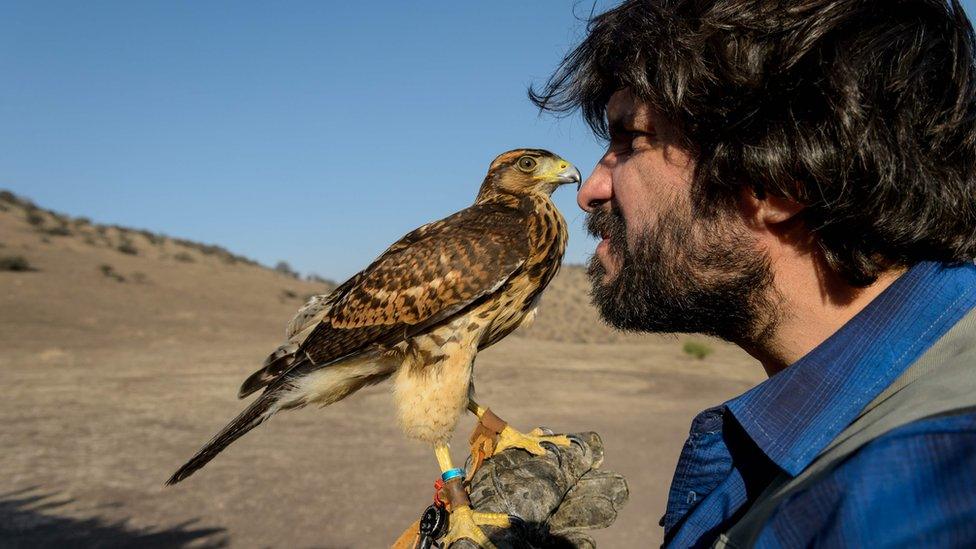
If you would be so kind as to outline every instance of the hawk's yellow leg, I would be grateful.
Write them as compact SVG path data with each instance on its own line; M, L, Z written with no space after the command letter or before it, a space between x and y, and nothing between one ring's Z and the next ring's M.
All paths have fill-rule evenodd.
M570 446L570 439L564 435L545 435L541 429L534 429L526 434L520 432L507 425L500 432L491 455L499 453L509 448L521 448L535 455L544 455L546 451L541 442L547 442L562 446ZM480 419L488 409L481 406L469 398L468 409Z
M443 547L449 547L454 542L463 538L468 538L484 549L496 549L494 545L478 525L487 525L505 528L510 526L508 514L498 513L492 513L473 511L469 505L457 505L452 501L448 524L448 530L440 541ZM454 469L447 444L435 445L434 451L442 473Z

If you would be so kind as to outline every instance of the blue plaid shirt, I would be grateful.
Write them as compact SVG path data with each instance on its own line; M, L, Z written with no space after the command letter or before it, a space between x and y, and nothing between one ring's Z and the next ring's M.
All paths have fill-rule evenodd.
M738 519L777 473L798 474L879 394L976 304L976 267L921 263L910 269L834 335L786 369L738 397L695 417L670 488L666 514L661 520L668 547L707 547ZM781 504L759 536L758 547L837 546L976 546L976 412L921 420L892 431L867 444L829 475Z

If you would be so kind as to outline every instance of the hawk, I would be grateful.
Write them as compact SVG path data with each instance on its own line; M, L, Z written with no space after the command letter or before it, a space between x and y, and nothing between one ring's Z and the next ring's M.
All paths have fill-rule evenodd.
M534 314L541 294L559 269L568 238L566 222L549 197L560 184L581 183L580 170L553 153L537 149L517 149L501 154L493 161L472 206L415 229L390 246L374 262L327 295L313 297L287 326L287 342L270 355L261 369L246 379L239 392L241 399L262 389L262 394L200 450L166 482L173 485L191 475L237 439L279 411L312 404L329 405L370 384L392 377L398 421L408 437L431 443L446 482L460 475L451 461L447 446L461 413L467 409L478 415L488 454L516 446L537 454L545 451L539 442L569 443L565 437L517 432L473 400L472 370L477 353L505 337ZM491 545L476 524L507 525L507 516L472 512L462 491L453 493L450 537L469 537L485 546Z

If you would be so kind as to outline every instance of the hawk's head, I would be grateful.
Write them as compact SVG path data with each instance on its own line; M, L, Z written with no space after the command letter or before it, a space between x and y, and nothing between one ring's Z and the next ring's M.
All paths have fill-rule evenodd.
M560 185L570 183L580 184L581 176L579 170L567 161L549 151L538 149L516 149L500 154L492 163L479 193L479 199L487 195L500 192L508 194L522 195L535 193L549 195Z

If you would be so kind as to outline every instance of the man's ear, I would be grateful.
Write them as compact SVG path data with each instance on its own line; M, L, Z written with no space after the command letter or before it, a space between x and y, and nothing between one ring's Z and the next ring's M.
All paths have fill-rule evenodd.
M740 202L743 213L755 228L771 228L789 222L804 209L803 205L791 199L774 196L768 193L762 193L761 197L751 188L744 188L740 196Z

